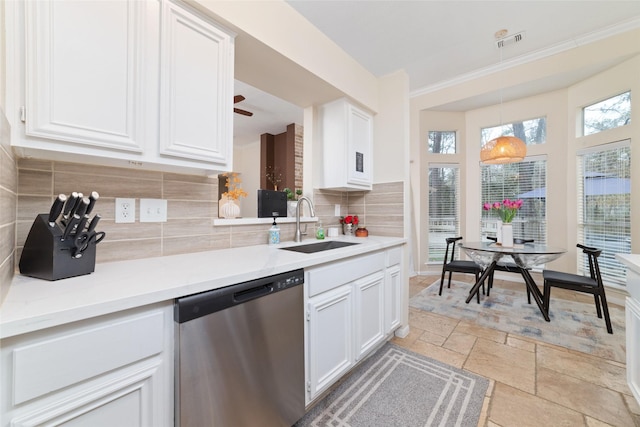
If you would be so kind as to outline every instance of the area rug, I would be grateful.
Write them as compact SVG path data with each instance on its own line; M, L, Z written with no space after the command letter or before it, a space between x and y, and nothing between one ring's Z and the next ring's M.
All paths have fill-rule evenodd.
M417 354L390 343L387 343L353 372L347 379L319 403L293 427L314 427L335 426L348 427L477 426L489 381L484 378Z
M532 297L532 304L528 304L524 284L521 289L504 289L495 283L489 297L481 295L480 305L476 303L475 297L469 304L464 303L471 286L467 283L452 281L451 288L444 287L442 295L438 296L440 279L410 299L410 306L456 319L463 319L490 328L531 338L570 349L625 363L625 314L623 308L609 304L609 309L614 335L607 333L604 319L598 319L594 302L584 303L555 298L551 294L549 322L545 321L538 307Z

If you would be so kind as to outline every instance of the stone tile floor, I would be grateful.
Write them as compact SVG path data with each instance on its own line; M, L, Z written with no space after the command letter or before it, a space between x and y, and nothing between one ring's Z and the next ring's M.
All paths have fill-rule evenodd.
M490 379L481 417L478 426L496 427L559 426L586 426L640 427L640 407L627 387L625 364L570 350L531 339L484 327L465 321L410 308L409 313L410 334L404 338L394 337L393 342L416 352L451 365L476 373ZM410 278L410 298L433 283L438 277L431 275ZM582 299L589 304L593 304L592 297L568 291L554 289L554 298ZM522 284L496 279L493 286L521 288ZM454 280L470 282L468 275L454 275Z

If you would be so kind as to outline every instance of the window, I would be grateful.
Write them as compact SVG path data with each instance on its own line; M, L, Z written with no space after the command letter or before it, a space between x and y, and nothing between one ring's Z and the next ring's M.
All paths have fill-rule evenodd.
M452 154L456 153L456 131L428 131L428 153Z
M429 219L428 240L429 262L443 261L446 244L445 239L448 237L456 237L460 234L459 217L459 169L458 165L440 165L429 167L428 179L429 181L428 185Z
M481 145L482 145L491 140L500 136L515 136L524 141L526 145L541 144L546 142L546 118L542 117L524 121L511 123L500 126L481 129Z
M630 214L631 195L630 190L630 147L628 141L621 143L610 144L579 153L578 164L578 241L585 245L601 249L602 253L598 260L603 279L608 284L625 285L626 268L616 260L614 253L631 253ZM588 274L589 270L586 257L580 257L578 265L581 274Z
M500 165L481 165L481 185L482 203L501 201L507 198L513 200L523 199L523 204L513 221L514 238L534 239L536 243L546 244L546 159L540 159ZM481 235L495 236L497 224L499 218L494 212L482 210L481 225ZM483 209L479 205L477 209Z
M583 135L591 135L609 129L611 129L629 124L631 119L631 91L624 93L586 107L583 110Z

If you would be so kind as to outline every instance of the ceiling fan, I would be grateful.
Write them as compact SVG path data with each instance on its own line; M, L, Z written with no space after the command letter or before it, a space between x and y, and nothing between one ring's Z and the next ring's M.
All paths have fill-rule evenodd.
M234 111L235 113L251 117L253 113L242 109L236 108L234 106ZM245 100L245 97L241 95L237 95L235 96L234 97L234 104L241 102Z

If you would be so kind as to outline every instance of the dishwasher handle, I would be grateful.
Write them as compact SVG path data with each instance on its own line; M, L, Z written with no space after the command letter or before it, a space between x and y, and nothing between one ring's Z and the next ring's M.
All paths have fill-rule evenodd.
M236 303L242 303L253 299L258 298L273 292L274 287L270 284L259 286L256 287L240 291L233 294L233 301Z
M181 324L222 310L296 286L304 284L304 269L296 270L260 278L196 294L178 298L174 306L174 321Z

